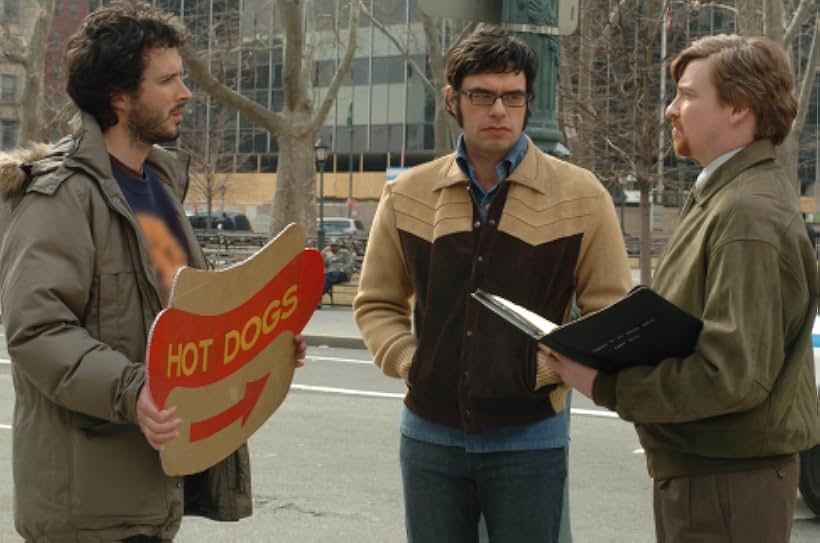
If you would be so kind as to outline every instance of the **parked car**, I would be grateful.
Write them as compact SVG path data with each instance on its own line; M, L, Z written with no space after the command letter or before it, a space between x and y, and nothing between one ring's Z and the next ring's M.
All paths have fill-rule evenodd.
M804 501L807 505L816 515L820 516L820 444L811 449L800 453L800 475L799 488ZM814 349L815 378L818 395L818 403L820 407L820 318L815 318L812 338Z
M323 220L324 224L324 228L326 236L354 236L359 237L368 235L364 225L360 220L346 217L325 217ZM318 217L316 221L317 231L320 226L320 220Z
M211 223L211 229L218 229L236 231L253 231L250 222L247 216L241 213L230 212L212 214ZM188 218L191 224L194 229L205 229L207 226L206 215L202 214L188 214Z

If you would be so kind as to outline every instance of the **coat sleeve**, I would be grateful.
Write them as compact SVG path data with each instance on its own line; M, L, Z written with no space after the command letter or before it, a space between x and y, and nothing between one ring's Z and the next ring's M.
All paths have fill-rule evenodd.
M15 210L0 252L0 300L13 370L51 401L66 409L113 422L136 422L136 399L145 378L142 361L133 361L92 337L83 326L83 318L90 300L95 268L95 241L88 223L89 203L76 193L62 186L52 195L29 193ZM144 333L137 329L131 333Z
M612 200L607 191L593 178L598 194L594 201L590 218L591 224L584 234L575 271L576 291L576 303L582 315L606 307L623 297L633 286L623 237Z
M391 196L390 185L387 184L376 212L364 258L357 296L354 301L354 314L366 345L374 357L374 361L386 375L407 380L416 348L416 340L411 327L411 309L412 287L406 268L396 225Z
M786 354L784 347L787 343L785 336L788 292L799 300L798 288L788 285L779 269L780 259L776 248L761 241L733 241L722 246L712 254L702 320L704 324L694 354L682 359L667 359L655 367L636 367L607 376L595 386L594 396L597 403L616 409L620 416L627 420L645 423L681 423L750 410L766 400L781 370ZM761 278L766 278L765 288L761 288Z

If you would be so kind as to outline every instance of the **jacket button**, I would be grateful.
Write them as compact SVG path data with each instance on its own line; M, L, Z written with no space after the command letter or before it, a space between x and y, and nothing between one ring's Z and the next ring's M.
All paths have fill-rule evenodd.
M480 227L480 222L478 221L477 220L474 224L474 228L477 229Z
M468 408L464 410L465 417L470 417L471 415L471 409Z
M479 255L477 258L477 261L480 263L484 261L483 256Z
M464 380L469 380L469 376L470 377L469 371L465 371L464 370L463 375Z
M467 330L466 332L466 336L469 337L473 336L472 335L472 331L471 330Z

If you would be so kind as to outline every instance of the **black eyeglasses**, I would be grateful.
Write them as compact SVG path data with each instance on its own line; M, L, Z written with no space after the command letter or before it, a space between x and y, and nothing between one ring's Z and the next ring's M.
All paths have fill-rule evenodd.
M467 96L471 104L475 106L491 106L495 104L496 100L500 98L505 107L523 107L532 99L531 95L522 91L515 91L504 93L499 95L483 90L460 90L459 93Z

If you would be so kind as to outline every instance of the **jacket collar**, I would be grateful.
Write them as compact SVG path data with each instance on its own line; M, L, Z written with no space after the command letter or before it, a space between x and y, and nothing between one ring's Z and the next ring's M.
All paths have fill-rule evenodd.
M717 169L702 186L696 186L692 192L693 204L703 204L744 171L761 163L775 160L775 147L770 139L761 139L753 142L735 155Z
M547 193L547 182L550 177L547 173L548 169L548 163L542 159L540 151L527 135L527 151L521 163L511 172L506 181L522 185L543 193ZM440 190L455 185L470 183L467 176L457 164L455 153L450 153L443 162L441 178L433 185L433 190Z
M73 132L74 146L65 158L65 166L70 169L82 169L100 182L101 188L110 197L121 193L113 175L110 161L101 128L93 116L82 110L71 121L70 125ZM184 199L188 186L187 169L190 157L185 153L176 153L177 157L161 147L154 145L149 153L146 161L158 175L159 179L168 186L180 201Z

